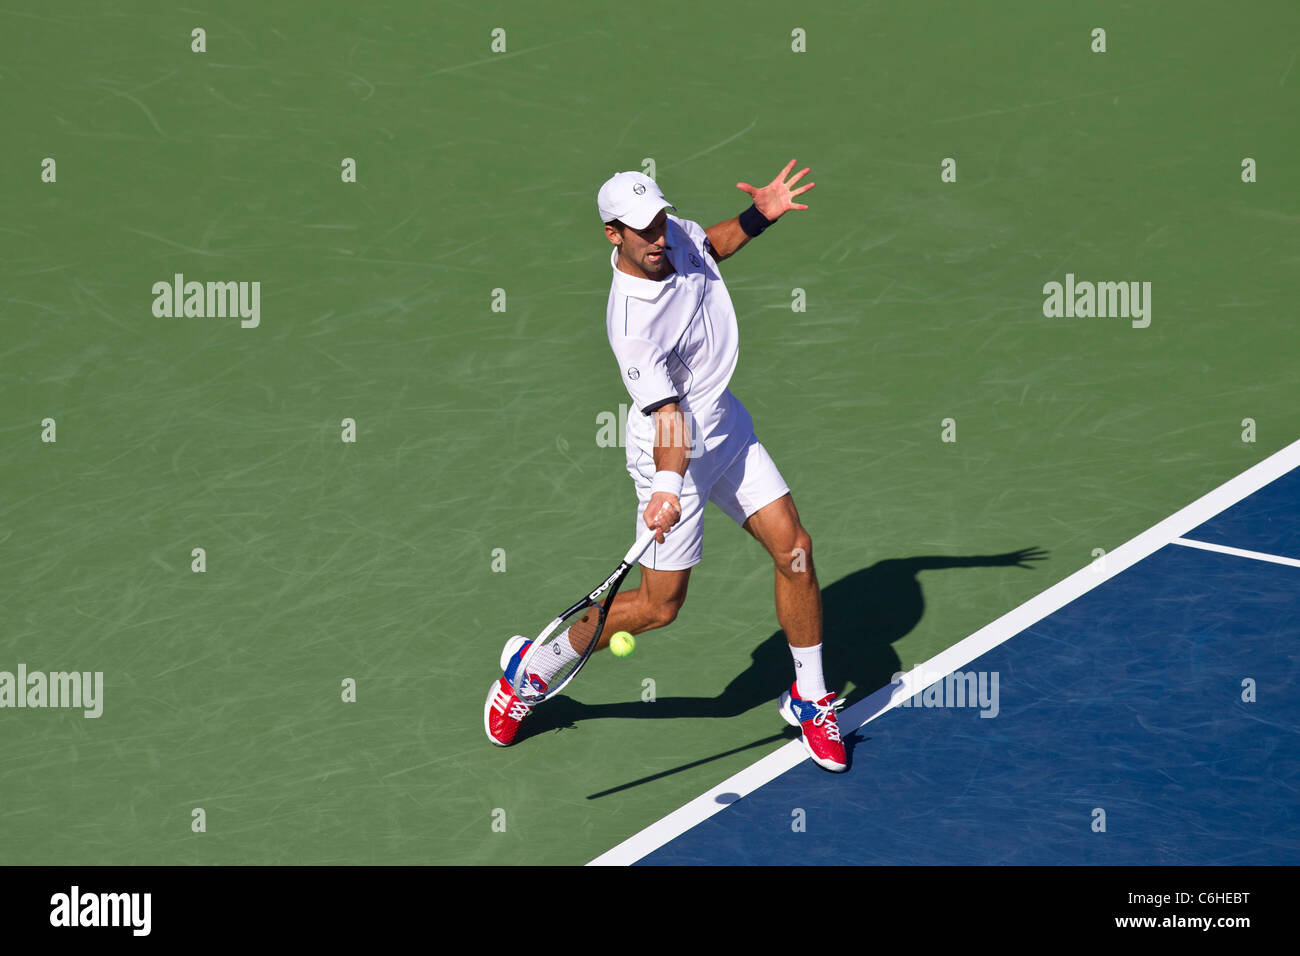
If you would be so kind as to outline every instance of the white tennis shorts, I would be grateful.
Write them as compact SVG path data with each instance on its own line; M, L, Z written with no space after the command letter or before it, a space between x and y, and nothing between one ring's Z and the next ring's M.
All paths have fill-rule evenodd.
M789 493L789 488L770 455L750 429L744 434L731 436L718 447L690 461L681 496L682 517L666 535L663 543L653 543L639 563L654 570L684 570L700 562L703 554L703 515L705 503L711 501L739 525L764 506ZM645 530L644 513L651 496L651 486L655 471L652 449L629 440L627 448L627 466L636 488L638 504L635 534L639 536Z

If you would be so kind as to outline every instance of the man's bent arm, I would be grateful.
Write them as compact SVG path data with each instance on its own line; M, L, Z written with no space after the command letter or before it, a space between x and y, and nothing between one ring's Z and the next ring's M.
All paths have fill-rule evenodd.
M793 202L795 198L813 188L814 182L793 188L810 170L806 168L791 176L795 163L793 158L771 183L760 189L746 183L737 183L737 188L751 196L755 203L739 216L719 223L705 230L714 259L719 262L731 256L789 210L807 210L807 205Z
M739 216L720 222L705 230L714 259L720 262L732 256L752 238L744 232L739 223Z
M679 404L674 402L658 409L653 413L656 430L656 435L653 455L656 471L671 471L684 475L688 466L690 439L685 433L685 419Z
M651 497L644 511L643 518L647 526L657 530L656 540L662 543L665 535L681 518L680 487L688 465L688 441L685 431L685 419L678 403L670 403L653 412L656 432L653 456L656 470ZM672 486L673 490L666 490L663 486Z

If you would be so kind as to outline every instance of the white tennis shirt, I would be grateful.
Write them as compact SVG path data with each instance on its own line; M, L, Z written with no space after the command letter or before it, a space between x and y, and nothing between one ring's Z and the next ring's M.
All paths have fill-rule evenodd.
M653 410L675 401L679 402L693 430L693 455L714 450L730 436L747 437L753 430L752 419L742 403L730 393L729 382L738 360L738 322L727 290L709 250L705 231L698 223L668 215L665 235L669 259L676 271L661 281L638 278L617 269L618 248L612 251L613 280L607 306L607 333L625 385L633 403L628 416L628 440L644 450L654 448Z

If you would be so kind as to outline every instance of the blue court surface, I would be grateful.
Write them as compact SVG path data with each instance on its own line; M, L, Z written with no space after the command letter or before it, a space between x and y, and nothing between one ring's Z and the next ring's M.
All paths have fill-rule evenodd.
M1135 865L1296 864L1300 853L1300 468L1279 474L1218 513L1211 507L1122 569L965 664L953 678L929 684L928 698L904 694L850 737L851 767L844 775L827 774L805 759L739 797L720 791L711 797L721 808L673 838L617 861L650 864L924 864Z

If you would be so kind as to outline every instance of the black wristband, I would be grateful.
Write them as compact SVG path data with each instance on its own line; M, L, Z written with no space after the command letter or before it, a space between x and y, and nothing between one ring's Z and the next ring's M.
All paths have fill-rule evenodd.
M748 209L741 213L738 218L739 224L746 235L752 238L759 235L772 224L773 220L769 220L752 204Z

